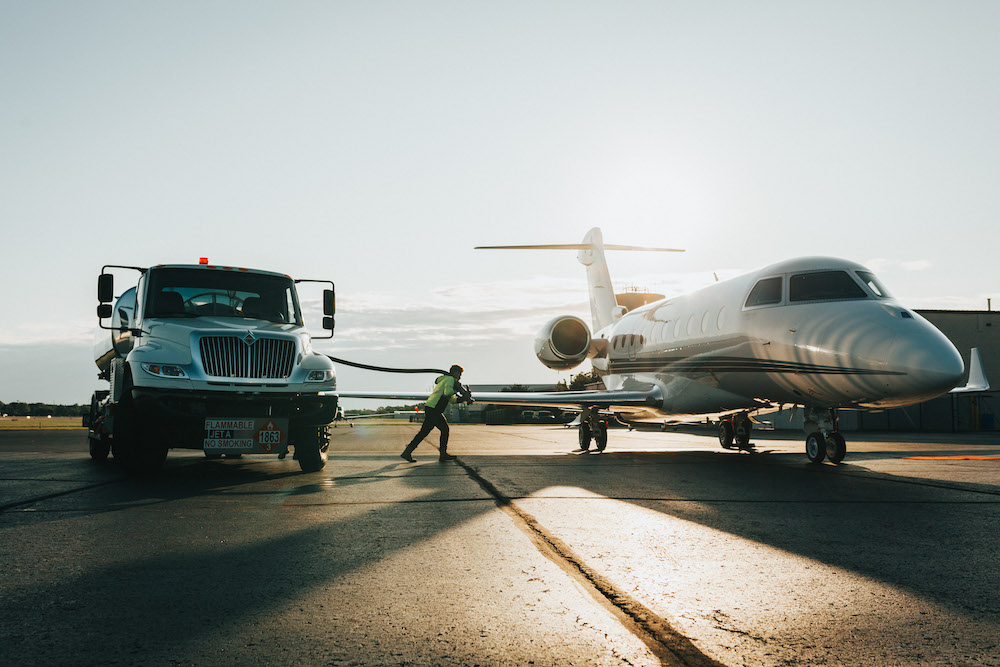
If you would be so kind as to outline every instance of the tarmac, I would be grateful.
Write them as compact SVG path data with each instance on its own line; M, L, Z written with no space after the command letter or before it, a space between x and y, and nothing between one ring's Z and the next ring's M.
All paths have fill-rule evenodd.
M206 460L200 452L173 450L161 475L130 479L113 463L88 460L85 431L1 431L0 444L0 654L6 664L80 665L301 664L364 665L749 665L885 664L1000 665L1000 435L848 434L848 456L842 464L809 465L798 433L755 432L753 452L722 450L711 433L613 430L604 454L579 452L574 430L556 426L453 425L450 450L459 459L441 464L431 443L420 445L413 465L397 457L419 424L362 422L334 429L329 462L319 473L302 474L293 460L251 455L237 460Z

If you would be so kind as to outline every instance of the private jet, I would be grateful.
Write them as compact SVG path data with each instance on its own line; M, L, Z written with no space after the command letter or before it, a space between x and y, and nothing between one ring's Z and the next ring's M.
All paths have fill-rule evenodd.
M537 359L548 368L569 371L589 359L603 382L604 389L582 391L473 393L481 403L580 409L579 442L581 450L606 449L611 419L631 426L641 422L675 423L717 420L719 443L726 448L750 449L751 431L758 415L794 406L803 411L806 455L812 463L843 461L848 447L838 427L839 409L884 409L916 404L949 392L988 390L977 349L972 351L968 385L956 389L966 373L963 358L949 339L929 322L894 298L873 272L858 263L829 257L806 257L784 261L741 276L717 282L685 295L663 298L629 309L612 287L604 250L678 251L669 248L605 245L599 228L593 228L578 245L482 246L476 249L575 249L587 273L592 327L574 315L559 316L546 323L533 342ZM428 394L376 392L339 392L342 397L420 400Z

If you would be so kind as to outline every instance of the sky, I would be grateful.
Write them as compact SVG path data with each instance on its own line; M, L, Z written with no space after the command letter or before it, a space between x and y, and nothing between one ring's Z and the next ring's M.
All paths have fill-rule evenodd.
M546 383L570 377L544 368L532 354L532 337L551 316L588 313L584 275L572 252L476 252L477 244L578 243L590 227L601 226L606 242L686 248L684 254L608 253L613 281L672 295L794 256L831 255L866 263L906 305L917 308L985 309L989 297L1000 303L997 218L1000 211L1000 3L971 1L549 2L57 1L0 0L0 401L87 403L98 382L92 352L96 321L96 278L104 264L213 263L276 270L296 277L334 280L338 295L337 335L316 348L367 363L413 367L463 365L473 384ZM394 376L340 368L341 389L422 390L433 377Z

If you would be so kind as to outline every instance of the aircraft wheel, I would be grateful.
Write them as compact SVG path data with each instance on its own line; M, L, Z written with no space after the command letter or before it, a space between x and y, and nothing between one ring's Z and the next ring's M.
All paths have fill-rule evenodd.
M838 432L834 431L829 434L826 439L826 455L829 461L836 464L840 463L844 458L846 454L846 442L842 435Z
M826 455L826 441L822 433L814 432L809 435L806 440L806 453L811 463L818 464L822 462Z
M214 460L222 458L223 454L221 453L204 451L204 454L207 459Z
M747 449L750 443L752 425L748 416L740 414L736 416L733 421L734 440L738 448L743 449Z
M734 435L732 423L728 420L723 420L719 422L718 436L721 446L726 449L730 449L733 443Z
M597 451L603 452L606 448L608 441L608 434L607 425L602 423L598 429L594 436Z
M578 426L578 433L579 449L586 451L590 449L591 440L592 436L590 426L585 421Z
M227 458L232 459L238 459L242 457L242 453L236 452L238 453L226 453L223 455Z

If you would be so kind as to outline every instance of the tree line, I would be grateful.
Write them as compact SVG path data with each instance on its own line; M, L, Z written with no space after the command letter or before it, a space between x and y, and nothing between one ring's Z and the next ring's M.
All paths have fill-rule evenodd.
M12 416L21 416L44 417L49 415L56 416L83 416L89 412L89 405L58 405L42 403L34 403L16 402L6 403L0 402L0 414Z
M373 409L351 409L345 410L345 416L362 416L384 414L391 415L398 411L409 411L416 412L423 404L416 405L400 406L383 406Z

